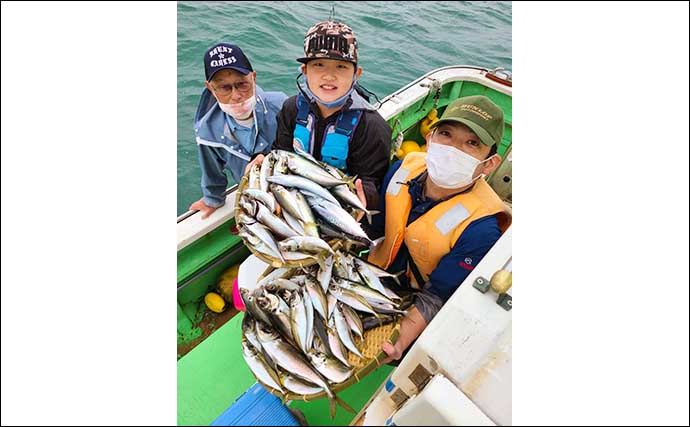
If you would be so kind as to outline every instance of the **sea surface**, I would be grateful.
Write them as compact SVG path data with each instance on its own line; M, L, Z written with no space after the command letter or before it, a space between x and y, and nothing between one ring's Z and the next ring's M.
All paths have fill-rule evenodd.
M208 48L217 42L227 42L239 45L248 57L257 73L257 82L264 90L285 92L289 96L296 94L295 79L299 72L297 58L303 55L303 38L308 28L316 22L327 20L334 5L334 18L352 27L359 44L359 64L364 69L359 83L382 98L433 69L450 65L475 65L489 68L502 67L512 70L512 2L342 2L178 2L177 29L177 88L178 92L177 143L177 215L184 213L191 203L201 198L199 163L193 128L193 118L204 84L203 55Z

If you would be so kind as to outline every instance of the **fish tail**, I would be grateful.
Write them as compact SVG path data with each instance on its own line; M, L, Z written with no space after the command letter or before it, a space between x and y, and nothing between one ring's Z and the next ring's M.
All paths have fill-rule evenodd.
M372 222L372 216L378 214L380 214L380 211L376 210L366 210L363 212L365 212L367 219L368 222L371 226Z
M396 273L393 273L392 278L400 287L400 284L399 277L406 273L406 270L404 269Z
M325 261L328 256L328 253L325 254L327 255L322 254L315 257L320 268L324 270L326 269Z
M333 395L332 398L330 395L329 398L329 411L331 419L333 419L335 418L336 408L336 401L337 397Z
M304 232L309 236L315 237L319 237L317 226L315 223L311 222L304 224Z
M352 413L356 413L354 409L351 407L339 397L335 396L335 401L343 408L347 411Z
M353 183L357 180L358 176L356 175L348 179L344 179L344 183L346 183L351 191L356 191L355 184Z
M382 316L378 313L374 311L374 315L378 321L378 323L380 327L383 326L382 320Z

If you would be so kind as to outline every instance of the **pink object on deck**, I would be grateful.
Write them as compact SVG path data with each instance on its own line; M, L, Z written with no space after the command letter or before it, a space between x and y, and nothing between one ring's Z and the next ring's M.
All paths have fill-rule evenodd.
M245 310L246 312L245 306L242 300L241 296L239 292L238 280L236 277L233 282L232 290L233 298L233 304L236 310L244 312Z

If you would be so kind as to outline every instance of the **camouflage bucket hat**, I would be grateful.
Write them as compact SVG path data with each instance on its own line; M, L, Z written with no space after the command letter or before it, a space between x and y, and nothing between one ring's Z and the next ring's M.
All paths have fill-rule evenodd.
M305 63L311 60L321 58L343 60L357 64L357 41L351 28L342 23L331 21L325 21L312 26L307 32L304 41L304 57L296 59L300 62Z

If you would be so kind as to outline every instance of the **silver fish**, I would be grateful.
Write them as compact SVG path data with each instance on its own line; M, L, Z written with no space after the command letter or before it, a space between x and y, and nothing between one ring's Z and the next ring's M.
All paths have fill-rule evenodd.
M336 251L336 257L334 261L334 268L335 272L334 272L337 277L344 278L349 278L348 261L346 257L341 251Z
M399 300L401 298L392 291L384 286L381 282L379 278L374 272L368 265L358 258L354 258L354 262L358 272L361 278L366 285L382 294L387 296L387 297Z
M329 287L329 292L327 295L327 302L328 318L329 320L332 316L333 311L337 302L337 300L335 296L330 292L330 288Z
M256 217L259 221L271 229L273 233L283 237L291 237L298 236L298 233L290 227L280 218L269 211L269 209L262 204L258 204L258 211Z
M351 367L347 359L347 351L343 345L338 335L334 321L334 317L331 317L328 322L328 326L327 330L329 347L334 356L343 363L346 367Z
M345 179L346 175L341 171L335 167L329 164L325 163L321 163L321 166L334 177L340 179ZM354 189L354 184L350 183L348 184L351 185Z
M268 182L281 185L285 187L296 188L301 190L303 189L310 193L317 195L322 198L325 199L339 207L339 203L331 193L323 187L316 183L306 178L295 175L283 175L275 176L276 175L267 178Z
M332 274L333 264L333 258L334 257L330 256L324 260L324 268L319 268L317 275L317 279L319 283L323 290L324 294L328 291L328 287L330 283Z
M363 338L364 329L361 320L354 310L347 305L343 304L340 307L351 330L361 338Z
M245 225L249 225L253 224L257 222L255 218L252 216L250 216L243 212L240 212L236 214L236 220L238 220L238 223L241 224Z
M256 214L256 205L255 201L250 199L246 197L241 197L239 203L239 205L243 212L250 216L250 217L254 217ZM251 191L255 191L257 190L253 190Z
M345 235L340 231L335 228L326 222L320 219L317 219L316 222L319 232L320 236L325 237L330 237L337 238L345 240L352 240L349 237Z
M275 292L271 288L275 287L276 288L280 288L289 290L294 291L300 289L300 285L291 279L277 278L272 281L266 285L266 289L270 292Z
M252 292L244 288L240 288L239 291L243 302L246 308L248 313L256 319L270 324L268 313L260 308L256 299L256 295Z
M334 253L330 246L326 242L319 238L310 236L293 236L285 239L285 240L278 242L279 248L284 251L297 251L313 253L320 253L326 251L334 255Z
M288 173L287 161L287 157L279 154L280 153L275 153L276 159L273 168L273 172L272 176L276 176L283 175Z
M371 306L377 313L390 314L396 314L407 315L407 310L400 310L396 308L393 304L383 303L372 301L370 301Z
M257 163L251 167L249 173L249 177L248 188L253 189L260 189L260 167Z
M310 259L313 259L317 261L317 263L323 263L322 259L314 255L301 252L290 252L284 251L280 253L285 261L296 262L305 262Z
M310 297L314 308L322 317L323 319L327 319L327 298L325 293L319 284L310 277L306 280L306 284L305 286Z
M324 345L322 340L319 335L315 334L312 349L315 351L322 353L326 353L330 354L330 349L328 349L326 345ZM325 328L324 331L325 333Z
M281 214L285 220L288 225L300 235L306 235L304 228L301 222L287 212L287 210L283 209Z
M347 271L347 275L345 278L353 282L359 283L361 280L354 263L354 257L347 253L343 256L343 260Z
M241 228L238 234L238 235L243 238L247 240L252 246L255 246L261 244L261 240L246 230L242 229Z
M276 213L276 202L275 198L272 193L271 193L256 189L246 189L243 194L251 198L260 202L269 209L272 213ZM256 215L256 213L246 212L250 215Z
M336 178L319 166L316 165L310 161L294 154L288 157L288 168L295 174L306 178L324 187L331 187L343 184L345 183L341 179Z
M281 206L282 210L286 212L295 218L303 222L306 222L306 218L302 218L302 213L299 208L298 203L294 195L289 190L282 186L277 184L270 184L269 188L272 193L280 206Z
M306 280L308 276L304 274L300 274L298 275L293 275L289 280L293 282L300 286L301 286L305 285L306 281ZM306 267L301 267L304 268Z
M361 285L356 284L346 280L336 280L335 283L343 289L349 290L363 297L367 302L371 303L375 302L379 304L389 304L393 305L394 303L389 299L377 291L369 287Z
M324 354L313 351L309 351L307 354L313 366L326 378L333 383L340 383L347 380L353 373L354 369L349 369L336 359L330 358Z
M280 375L281 380L284 387L290 392L305 396L321 392L322 387L316 385L309 382L303 381L283 371Z
M371 241L363 230L358 222L346 211L339 206L331 203L311 197L306 198L315 214L322 218L325 222L351 236L353 236L365 242L370 243Z
M292 193L297 204L297 206L301 214L300 218L304 224L304 228L305 234L314 237L320 237L318 231L315 218L313 213L307 201L303 195L298 190L294 190L290 193Z
M276 326L286 339L292 341L296 341L297 338L293 336L291 325L291 312L289 306L281 298L276 295L268 293L264 293L264 295L257 298L257 302L260 309L264 311L270 313L270 317L272 321L267 323Z
M285 263L285 260L280 253L280 251L268 228L267 228L261 224L256 223L252 224L245 224L246 228L253 234L262 240L263 243L272 250L278 253L278 257Z
M337 304L333 314L334 323L339 337L347 349L359 357L363 359L363 356L355 344L353 340L351 335L350 328L341 310Z
M293 335L300 349L305 353L308 349L307 345L308 323L306 308L301 295L300 292L295 292L292 298L289 302L290 308L290 322Z
M322 163L317 160L309 153L303 150L299 147L298 146L294 146L295 151L294 155L295 154L299 155L313 163L318 166L324 167L324 163ZM288 156L293 153L289 152L285 152L287 156Z
M272 271L266 276L264 278L257 282L257 289L263 286L267 283L279 278L283 278L292 271L287 268L277 268Z
M336 299L344 303L357 310L369 313L378 316L371 306L364 298L359 295L352 292L346 289L341 288L337 285L331 284L329 288L329 295L333 295Z
M250 313L246 313L243 318L241 326L242 331L244 336L251 345L255 348L257 352L261 352L262 348L260 344L256 335L256 328L255 324L256 322Z
M347 185L344 184L333 187L329 189L334 196L339 200L344 203L353 207L365 213L367 217L369 225L372 221L372 215L378 213L378 211L371 211L366 209L362 202L356 194L351 192Z
M394 274L390 273L383 269L382 269L375 265L358 258L355 258L357 263L358 269L367 269L372 272L375 276L379 277L388 277L392 279L400 286L399 276L405 273L405 269L399 272Z
M325 320L318 316L316 316L314 320L314 327L315 335L314 344L313 348L325 353L330 357L335 357L329 347L329 340L326 325L324 322Z
M242 339L242 353L245 360L250 369L261 382L270 387L283 393L284 391L280 384L280 380L276 372L268 366L263 357L247 342L249 341Z
M276 332L266 325L260 325L258 332L258 336L262 346L264 347L277 364L287 371L299 378L310 382L322 388L326 393L329 398L329 407L332 419L335 414L335 407L336 401L342 405L344 403L338 399L326 381L297 350L282 340Z
M307 337L305 349L307 350L312 348L313 344L314 332L314 310L312 301L310 296L308 292L302 294L304 304L307 317Z
M281 254L268 247L266 244L261 241L258 243L253 245L253 248L257 251L269 257L269 258L273 258L277 259L281 257Z
M265 156L260 167L260 175L259 179L260 187L259 187L262 192L267 193L268 191L268 183L266 180L267 177L272 175L273 168L275 161L273 154L274 153L270 153ZM272 209L272 212L275 212L275 209Z

